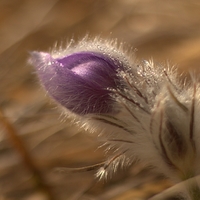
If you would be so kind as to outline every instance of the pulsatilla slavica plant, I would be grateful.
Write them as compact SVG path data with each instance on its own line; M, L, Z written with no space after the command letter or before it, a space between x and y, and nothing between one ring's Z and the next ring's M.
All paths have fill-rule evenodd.
M200 85L197 79L192 76L190 82L181 81L179 76L174 68L165 67L160 65L156 66L152 61L143 61L139 63L134 60L127 52L123 50L122 45L118 45L113 41L110 42L99 39L91 40L87 38L75 44L70 44L64 49L55 49L51 53L39 52L32 52L30 62L35 68L41 83L51 97L67 111L69 117L75 118L79 125L92 133L97 133L99 139L105 143L109 149L115 149L116 154L112 159L108 159L103 166L100 167L96 175L100 178L106 177L111 173L116 171L118 167L130 165L135 159L140 160L150 166L157 168L157 170L174 180L181 182L196 176L200 174L200 125L199 121L200 105ZM200 199L200 190L196 186L193 191L189 186L188 193L191 199Z

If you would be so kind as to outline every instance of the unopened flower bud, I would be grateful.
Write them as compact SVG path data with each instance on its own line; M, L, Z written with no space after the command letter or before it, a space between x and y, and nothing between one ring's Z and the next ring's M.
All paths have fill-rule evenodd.
M40 52L32 52L30 62L35 66L40 80L50 96L54 99L60 104L71 111L77 114L100 113L109 113L115 111L114 105L114 101L111 95L111 89L116 89L117 87L118 78L117 74L119 69L123 69L120 63L116 58L112 58L105 54L101 52L94 51L83 51L71 53L57 57L48 53Z

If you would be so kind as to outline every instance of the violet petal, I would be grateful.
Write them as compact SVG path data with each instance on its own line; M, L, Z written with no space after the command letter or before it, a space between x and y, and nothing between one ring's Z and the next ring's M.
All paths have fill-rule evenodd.
M31 52L31 62L36 68L40 79L45 88L49 94L51 96L59 103L63 106L75 113L79 114L96 113L106 113L114 111L113 105L114 101L111 96L111 91L107 88L117 88L118 77L117 76L117 71L120 67L117 61L115 61L107 56L99 53L85 52L75 53L62 58L58 58L54 59L50 54L41 52Z

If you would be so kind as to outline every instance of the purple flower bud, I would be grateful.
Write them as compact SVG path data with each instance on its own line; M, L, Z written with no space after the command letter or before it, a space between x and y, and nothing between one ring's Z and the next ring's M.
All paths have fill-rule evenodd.
M59 58L55 58L48 53L40 52L32 52L30 62L36 67L38 75L43 85L47 91L49 95L53 97L57 102L71 111L77 114L100 113L107 113L112 112L115 110L113 105L114 101L111 96L111 88L117 88L118 78L117 74L118 70L122 68L119 62L115 59L101 53L94 52L88 51L83 52L73 53Z

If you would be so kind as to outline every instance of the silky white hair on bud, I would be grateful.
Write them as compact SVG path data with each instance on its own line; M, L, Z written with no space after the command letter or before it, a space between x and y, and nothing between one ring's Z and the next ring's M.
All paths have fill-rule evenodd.
M177 72L176 68L154 63L152 60L139 62L132 58L129 53L125 51L122 44L118 45L116 40L109 41L98 38L91 39L87 36L78 43L71 42L66 48L61 47L53 49L51 55L46 53L34 53L45 60L51 59L51 69L57 68L56 73L60 75L52 84L57 84L62 76L64 85L51 85L49 78L45 78L49 90L54 87L55 97L59 96L57 92L57 86L64 95L69 99L61 98L57 98L58 103L66 102L64 112L73 119L78 126L95 135L102 144L106 146L106 152L112 152L112 156L108 158L105 162L88 168L98 169L96 175L99 179L107 178L116 172L119 167L125 167L131 165L135 160L144 162L147 166L152 166L158 171L178 182L187 180L200 174L200 169L200 124L198 121L200 117L200 83L197 77L193 75L187 80ZM65 73L77 87L75 87L66 86L66 76L57 72L64 70ZM87 79L84 78L92 72L94 77L94 70L98 83L95 88L92 83L97 83L89 75ZM39 75L47 75L49 71L43 71L39 70ZM103 93L103 99L97 102L102 105L97 105L96 102ZM41 66L37 59L33 59L35 64ZM78 87L81 94L81 100L77 94ZM94 92L96 96L95 102L87 100L94 98ZM102 87L103 83L108 81L106 88ZM99 66L105 69L99 73ZM75 103L70 95L74 94ZM86 58L90 65L85 64ZM109 76L112 71L113 75L112 78ZM110 68L108 73L106 66ZM102 109L103 106L109 109ZM46 66L46 62L41 63ZM79 109L73 109L78 106Z
M105 114L107 115L93 115L85 116L83 126L92 133L97 132L100 140L104 142L109 149L115 149L117 154L123 155L129 160L128 165L136 160L140 160L150 166L154 167L159 171L174 180L179 181L197 174L199 170L196 164L199 163L196 154L199 149L199 145L194 144L200 139L195 133L199 129L196 125L194 129L194 123L199 119L195 116L197 112L193 110L199 109L199 102L196 106L197 94L200 90L196 80L189 84L182 84L179 79L175 69L166 68L160 65L154 66L153 62L144 61L133 68L128 67L126 71L119 73L123 81L124 89L116 89L114 93L114 97L117 103L116 104L119 108L120 112L115 115ZM106 171L102 168L96 175L103 179L103 175L107 176L109 170L116 171L116 167L120 166L119 162L123 162L122 167L127 163L122 160L118 159L113 161L108 170Z

